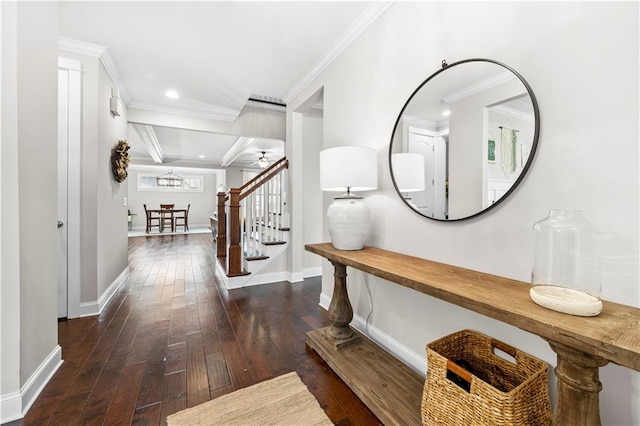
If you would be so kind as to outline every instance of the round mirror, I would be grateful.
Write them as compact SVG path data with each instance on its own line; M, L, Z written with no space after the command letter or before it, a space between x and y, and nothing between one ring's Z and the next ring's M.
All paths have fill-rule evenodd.
M435 220L452 221L470 218L495 207L509 195L523 178L532 161L537 147L540 123L538 105L530 86L515 70L499 62L487 59L468 59L448 65L443 61L442 68L429 77L413 92L398 116L391 139L389 157L392 178L395 188L406 204L421 215Z

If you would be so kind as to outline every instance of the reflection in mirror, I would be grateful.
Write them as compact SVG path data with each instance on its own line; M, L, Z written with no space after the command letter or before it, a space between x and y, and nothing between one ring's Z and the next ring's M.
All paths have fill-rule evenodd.
M529 86L519 74L504 64L484 59L471 59L448 65L443 61L443 68L431 76L416 89L403 108L396 122L390 145L390 166L395 188L410 207L422 215L437 220L459 220L472 217L496 205L510 194L523 177L531 162L536 149L539 130L539 115L536 100ZM407 153L422 155L424 163L424 189L412 192L410 201L399 183L405 179L406 170L395 163L394 154Z

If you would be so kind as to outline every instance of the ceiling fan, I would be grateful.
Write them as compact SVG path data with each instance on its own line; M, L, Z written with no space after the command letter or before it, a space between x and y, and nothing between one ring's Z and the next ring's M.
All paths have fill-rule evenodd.
M261 154L256 161L251 164L257 164L260 168L264 169L270 165L269 157L266 156L266 151L261 151Z

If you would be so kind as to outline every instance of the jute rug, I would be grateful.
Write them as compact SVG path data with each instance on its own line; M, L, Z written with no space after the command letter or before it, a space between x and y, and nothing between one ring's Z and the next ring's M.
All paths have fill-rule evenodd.
M245 426L262 425L333 425L320 406L296 373L292 372L252 386L235 391L194 407L179 412L167 417L167 426L188 425L241 425Z

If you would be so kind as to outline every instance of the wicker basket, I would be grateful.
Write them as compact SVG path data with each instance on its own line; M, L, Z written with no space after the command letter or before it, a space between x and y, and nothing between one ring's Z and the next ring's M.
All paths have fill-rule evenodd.
M428 373L424 388L421 410L423 425L459 425L463 426L476 425L551 425L551 413L548 386L548 371L547 364L540 360L492 338L472 330L462 330L427 344ZM495 347L515 358L515 364L495 354Z

